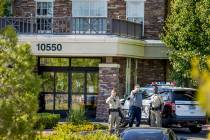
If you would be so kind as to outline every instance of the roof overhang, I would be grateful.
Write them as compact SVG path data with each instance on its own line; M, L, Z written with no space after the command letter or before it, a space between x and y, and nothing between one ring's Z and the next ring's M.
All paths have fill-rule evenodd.
M162 42L153 42L145 40L145 41L141 40L137 40L119 37L111 35L19 35L19 41L22 43L27 43L31 44L32 48L32 54L39 56L66 56L87 57L91 57L112 56L125 57L155 59L153 58L160 59L167 59L166 50ZM46 47L51 47L59 44L62 46L62 50L55 50L53 51L50 49L47 50ZM41 49L37 47L43 45Z

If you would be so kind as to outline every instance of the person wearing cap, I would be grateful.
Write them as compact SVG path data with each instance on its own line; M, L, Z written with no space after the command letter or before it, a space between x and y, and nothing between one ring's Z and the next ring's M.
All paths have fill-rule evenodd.
M158 88L156 84L153 85L154 89L154 93L151 97L151 103L150 107L151 106L150 110L151 114L150 118L151 122L151 126L154 127L162 127L162 118L161 113L162 107L164 102L162 98L159 94L158 92Z
M109 130L111 134L113 131L114 125L115 127L115 131L118 135L119 131L119 124L120 120L119 116L120 102L119 97L118 97L115 89L112 89L111 94L111 96L106 99L106 103L109 104Z
M140 91L140 87L137 83L134 87L134 90L131 91L129 98L130 102L130 106L129 110L130 114L129 119L129 127L132 127L134 122L134 119L136 119L136 127L139 127L140 125L141 120L141 116L142 100L142 92Z

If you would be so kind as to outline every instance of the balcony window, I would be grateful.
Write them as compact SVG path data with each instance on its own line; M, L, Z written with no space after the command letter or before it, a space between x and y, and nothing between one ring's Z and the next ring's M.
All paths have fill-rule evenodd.
M144 22L144 1L140 0L127 0L126 3L126 15L128 20L131 21L139 23Z
M37 32L40 33L51 33L52 28L52 24L53 8L53 3L52 1L48 1L44 0L46 1L37 1L36 5L36 9L37 23Z
M107 1L105 0L73 0L72 3L72 7L73 25L73 32L76 33L96 33L101 33L106 32L106 26L107 8Z

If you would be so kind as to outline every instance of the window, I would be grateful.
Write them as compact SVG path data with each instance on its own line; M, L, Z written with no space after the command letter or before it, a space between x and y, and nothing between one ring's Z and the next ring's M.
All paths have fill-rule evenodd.
M72 3L73 3L72 6L72 13L73 17L107 17L107 1L105 0L73 0Z
M187 91L174 91L173 93L173 97L174 101L195 101L196 92L194 91L189 90Z
M92 33L105 32L106 30L106 26L107 8L107 1L105 0L73 0L72 3L72 16L74 17L73 20L73 31L76 33Z
M37 1L36 5L36 9L37 23L37 27L38 33L50 33L52 28L52 24L53 8L53 3L52 1L48 1L45 0L41 1Z
M131 21L135 22L140 23L144 21L144 1L142 0L127 0L126 3L126 15L128 20Z

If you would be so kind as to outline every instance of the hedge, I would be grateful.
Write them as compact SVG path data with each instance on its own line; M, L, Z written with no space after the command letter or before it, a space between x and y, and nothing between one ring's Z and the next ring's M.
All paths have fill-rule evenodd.
M43 113L39 113L38 115L38 119L35 125L35 129L50 129L56 126L57 122L58 123L60 119L60 114Z

